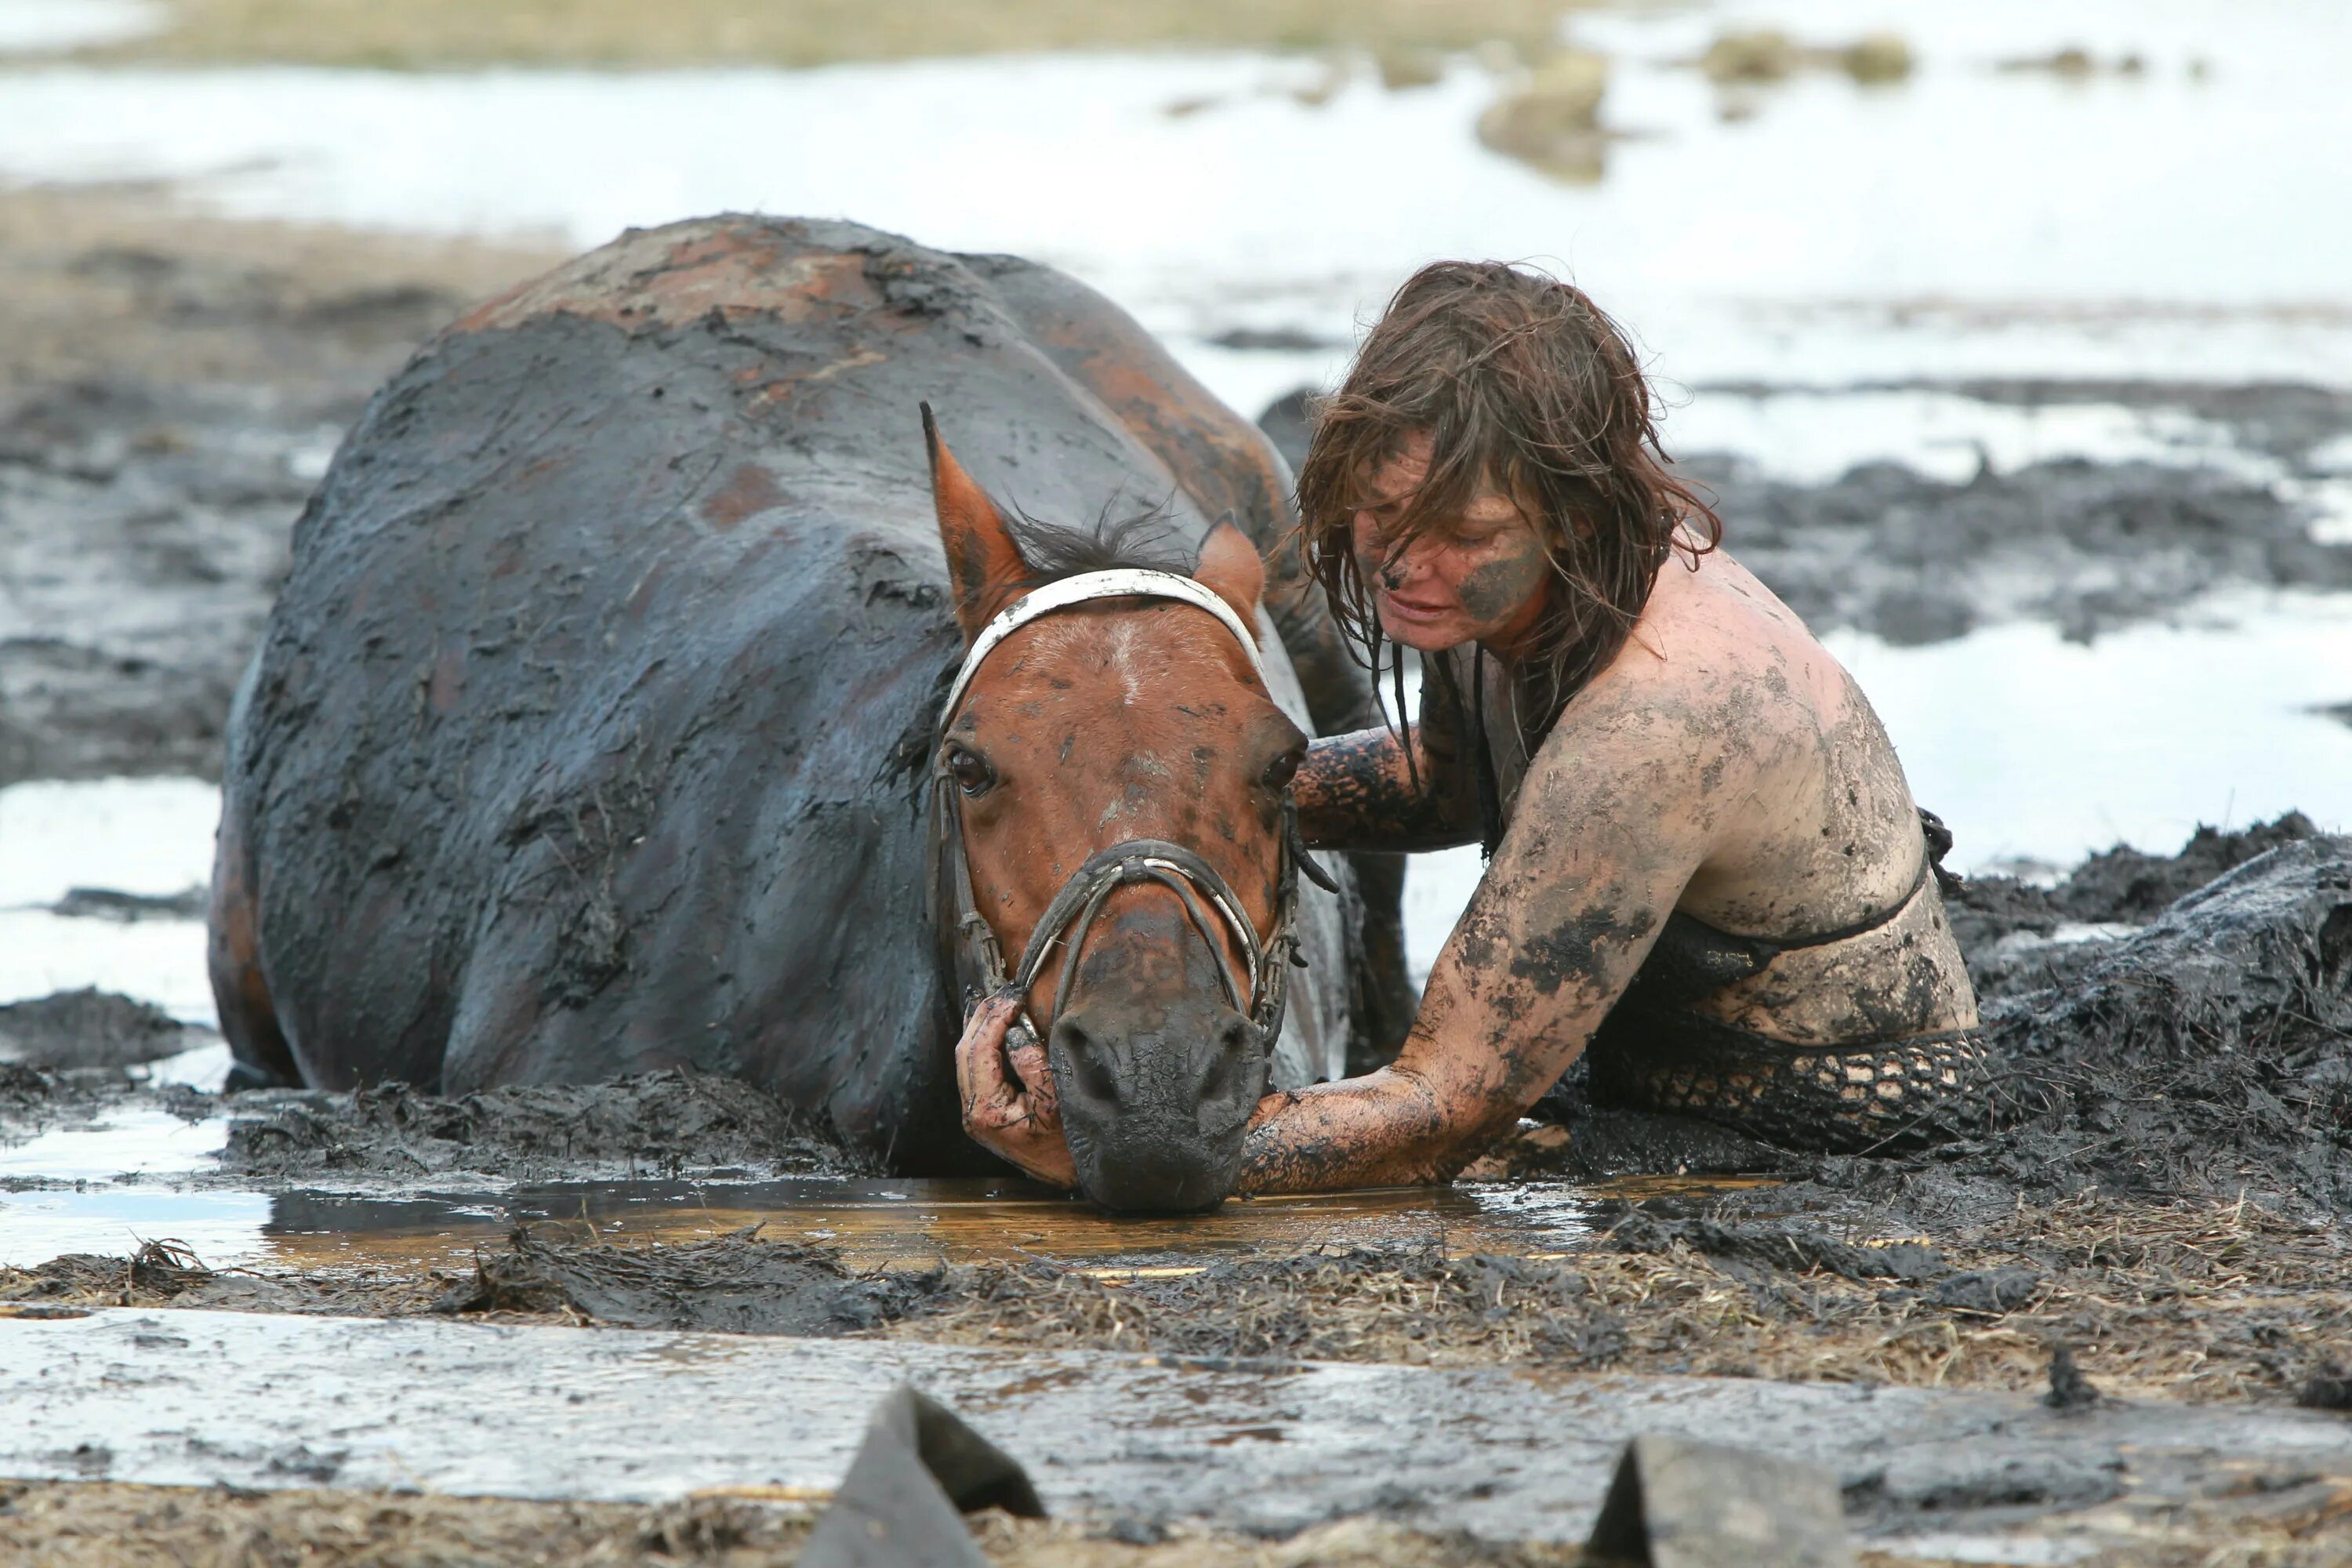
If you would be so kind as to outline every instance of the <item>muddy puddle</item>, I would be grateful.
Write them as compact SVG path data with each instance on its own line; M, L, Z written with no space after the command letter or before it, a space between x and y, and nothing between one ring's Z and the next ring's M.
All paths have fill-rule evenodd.
M687 1244L757 1229L762 1240L824 1247L856 1270L973 1262L1061 1264L1109 1273L1198 1271L1217 1257L1339 1247L1555 1258L1591 1240L1599 1213L1629 1199L1676 1194L1696 1201L1769 1178L1638 1178L1609 1183L1478 1184L1234 1201L1211 1215L1179 1218L1116 1216L1021 1181L803 1178L751 1183L662 1181L532 1184L478 1191L172 1190L122 1179L139 1159L176 1169L219 1148L220 1129L156 1112L127 1115L103 1131L56 1131L0 1152L0 1179L24 1184L0 1194L0 1263L23 1268L65 1253L121 1254L152 1239L183 1244L213 1267L329 1271L397 1267L420 1271L468 1268L477 1252L500 1247L517 1226L549 1226L571 1242L614 1245Z

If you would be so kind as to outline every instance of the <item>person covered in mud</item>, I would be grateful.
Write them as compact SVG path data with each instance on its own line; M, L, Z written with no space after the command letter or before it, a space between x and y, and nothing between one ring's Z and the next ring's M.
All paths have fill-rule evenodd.
M1941 825L1916 809L1889 739L1854 682L1790 610L1722 550L1715 514L1667 466L1643 375L1622 331L1580 289L1504 264L1438 263L1403 285L1324 410L1298 479L1304 547L1339 620L1403 705L1403 648L1420 655L1419 719L1312 743L1293 785L1307 839L1320 847L1414 851L1480 842L1484 876L1430 973L1414 1026L1393 1064L1366 1076L1267 1096L1251 1124L1243 1190L1295 1191L1450 1179L1586 1058L1594 1104L1704 1115L1786 1145L1858 1149L1912 1133L1983 1069L1975 997L1940 899ZM1066 1181L1059 1130L1045 1112L995 1133L991 1145L1037 1174Z

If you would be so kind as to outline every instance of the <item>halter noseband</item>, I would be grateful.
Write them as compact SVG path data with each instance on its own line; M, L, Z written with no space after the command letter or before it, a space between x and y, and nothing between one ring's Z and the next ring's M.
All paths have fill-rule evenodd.
M992 928L977 909L950 774L940 760L932 773L934 924L950 970L967 1007L978 994L1013 993L1026 997L1055 943L1067 936L1069 953L1046 1023L1061 1016L1086 939L1110 894L1120 887L1155 881L1178 895L1191 924L1209 945L1231 1005L1249 1016L1270 1046L1279 1034L1286 1000L1287 970L1300 959L1296 927L1299 871L1328 890L1339 889L1298 839L1295 805L1286 792L1283 801L1274 930L1264 941L1243 912L1241 900L1219 872L1192 848L1163 840L1130 838L1091 854L1055 894L1009 973ZM1045 616L1084 603L1118 598L1150 598L1185 603L1215 616L1241 646L1263 687L1266 673L1255 638L1229 605L1196 581L1155 570L1115 569L1074 574L1032 591L992 618L972 643L949 690L939 722L935 752L945 750L947 732L982 663L1016 630ZM1242 949L1244 973L1237 984L1219 936L1220 926ZM1042 1042L1045 1037L1024 1005L1021 1024Z

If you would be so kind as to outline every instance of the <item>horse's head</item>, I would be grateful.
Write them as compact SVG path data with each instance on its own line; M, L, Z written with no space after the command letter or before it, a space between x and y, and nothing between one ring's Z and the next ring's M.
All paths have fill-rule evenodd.
M1160 596L1089 597L1023 622L981 653L944 719L937 763L944 805L959 817L971 896L1045 1039L1067 1142L1083 1191L1116 1210L1192 1210L1214 1205L1234 1187L1248 1121L1268 1082L1265 997L1278 995L1288 952L1287 786L1307 739L1271 698L1253 655L1216 608ZM1062 591L1115 589L1118 579L1079 578L1029 560L1003 517L939 439L926 412L937 513L967 649L1029 592L1013 620L1045 603L1044 580L1062 575ZM1192 576L1255 637L1264 567L1247 537L1227 521L1210 531Z

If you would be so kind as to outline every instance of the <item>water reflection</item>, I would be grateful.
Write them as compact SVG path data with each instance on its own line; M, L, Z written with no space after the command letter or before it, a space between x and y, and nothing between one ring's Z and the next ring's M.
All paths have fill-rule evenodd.
M1439 1247L1454 1252L1537 1254L1561 1251L1586 1238L1610 1191L1559 1184L1399 1189L1230 1202L1210 1215L1121 1217L1026 1183L1008 1181L844 1181L812 1178L743 1185L649 1182L530 1186L497 1194L433 1194L396 1200L308 1192L276 1195L249 1261L303 1268L346 1268L391 1263L459 1266L522 1223L574 1226L582 1236L620 1245L699 1240L758 1225L767 1238L835 1247L856 1267L924 1267L945 1262L1048 1260L1118 1271L1198 1267L1219 1255L1257 1248Z

